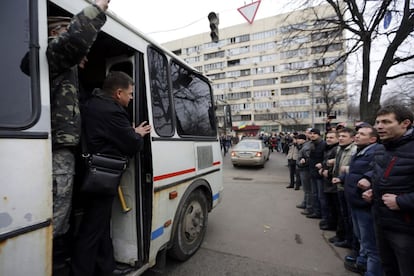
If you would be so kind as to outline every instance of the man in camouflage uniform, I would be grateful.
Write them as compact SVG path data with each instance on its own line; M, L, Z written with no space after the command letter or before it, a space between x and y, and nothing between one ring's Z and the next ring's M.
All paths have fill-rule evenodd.
M96 0L94 4L87 7L71 19L63 17L49 17L49 42L46 54L48 59L50 79L51 115L53 162L53 233L54 239L61 237L68 231L72 197L73 182L75 170L75 162L74 149L79 144L80 130L81 124L80 120L77 67L83 67L86 61L86 57L100 30L106 21L105 11L108 7L109 0Z

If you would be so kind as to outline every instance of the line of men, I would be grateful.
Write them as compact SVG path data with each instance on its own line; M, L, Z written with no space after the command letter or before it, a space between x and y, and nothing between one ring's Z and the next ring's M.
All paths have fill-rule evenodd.
M414 275L414 137L413 126L414 116L412 111L402 105L390 105L378 110L375 126L364 123L360 123L353 129L344 126L328 131L323 140L319 129L310 129L304 134L296 135L287 155L289 169L292 163L296 164L295 178L287 188L302 187L304 194L303 201L295 207L303 209L302 214L311 219L320 219L320 230L335 231L335 235L328 240L336 247L350 248L350 254L345 257L344 264L346 269L367 276L405 276Z

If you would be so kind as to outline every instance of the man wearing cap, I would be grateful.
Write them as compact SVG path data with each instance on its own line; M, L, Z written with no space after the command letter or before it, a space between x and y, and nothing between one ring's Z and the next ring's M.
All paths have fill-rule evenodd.
M81 121L80 120L77 66L83 67L86 60L86 57L100 30L106 21L105 11L108 7L109 0L96 0L94 4L87 7L71 19L64 17L49 17L49 42L46 52L49 66L51 110L53 173L53 227L54 249L61 247L64 241L63 237L69 229L69 219L71 207L73 184L75 169L75 156L74 151L79 142Z

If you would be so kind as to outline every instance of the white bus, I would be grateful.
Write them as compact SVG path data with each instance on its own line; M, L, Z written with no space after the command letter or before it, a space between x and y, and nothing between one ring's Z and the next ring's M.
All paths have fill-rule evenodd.
M208 79L168 51L119 18L109 10L107 20L88 56L89 62L84 70L79 70L79 80L84 94L96 87L100 87L107 73L112 70L124 71L134 78L135 84L134 100L130 104L131 125L147 120L153 127L151 134L146 136L144 150L131 159L120 185L124 195L126 205L122 205L120 200L114 201L111 230L116 261L136 276L154 265L166 253L179 260L185 260L195 253L202 243L206 230L209 212L221 201L223 187L222 170L222 158L218 138L212 90ZM52 177L49 84L48 65L45 53L47 45L47 16L73 16L92 2L84 0L2 0L0 12L0 27L2 39L0 46L1 71L0 116L0 275L52 275ZM75 184L71 230L76 235L76 226L83 215L79 202L79 180ZM30 51L30 76L23 73L20 66L23 56Z

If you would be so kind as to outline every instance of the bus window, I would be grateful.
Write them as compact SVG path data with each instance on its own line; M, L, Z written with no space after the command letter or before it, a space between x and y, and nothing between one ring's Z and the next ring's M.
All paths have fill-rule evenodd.
M176 115L178 134L182 136L216 136L216 124L209 83L198 76L189 71L185 68L174 62L171 62L171 70L173 93L174 104Z
M168 77L168 65L166 57L153 48L149 48L148 51L149 66L150 82L152 103L153 123L154 129L158 135L169 137L173 135L173 129L171 109L171 101L169 92Z
M28 0L5 1L2 6L0 29L0 33L3 38L0 44L0 60L3 62L0 70L0 83L2 84L0 96L0 128L17 129L22 129L30 127L35 121L40 113L40 97L38 88L36 85L31 86L31 79L35 85L38 73L33 71L30 75L30 68L36 68L38 63L38 47L32 46L30 53L29 45L37 45L37 35L29 26L35 25L28 23L34 20L36 11L33 8L33 15L29 11L30 4ZM31 75L32 79L28 76Z

